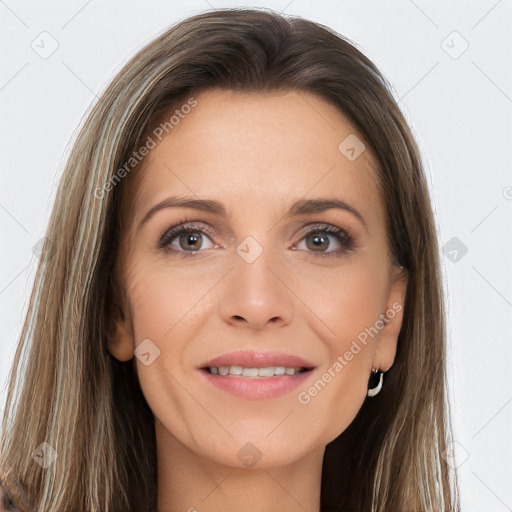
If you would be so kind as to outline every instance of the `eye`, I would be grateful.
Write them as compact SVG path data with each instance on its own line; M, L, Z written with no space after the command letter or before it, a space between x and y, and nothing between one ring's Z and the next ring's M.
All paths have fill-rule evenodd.
M159 242L159 247L171 252L177 253L181 253L185 256L195 253L201 249L207 249L215 247L208 233L215 237L216 231L205 224L198 223L193 225L182 224L173 227L164 233Z
M207 224L199 223L190 224L182 223L167 230L160 239L158 246L168 252L183 256L192 256L201 250L217 247L210 238L217 235L217 231ZM309 227L297 246L291 246L295 250L302 250L324 256L339 256L353 250L355 246L353 239L346 231L336 226L324 224ZM333 244L335 249L328 250Z
M305 250L318 253L327 256L339 255L353 250L355 246L354 242L351 236L344 230L335 226L329 225L319 225L308 228L306 234L297 245L293 249ZM334 250L327 251L333 245L335 246ZM302 244L304 240L306 249Z

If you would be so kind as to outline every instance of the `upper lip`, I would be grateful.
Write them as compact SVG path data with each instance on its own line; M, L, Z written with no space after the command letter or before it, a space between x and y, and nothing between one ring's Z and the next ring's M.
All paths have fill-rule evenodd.
M280 366L297 368L298 367L309 369L315 368L315 365L303 358L295 355L278 352L268 352L248 351L236 351L223 354L204 363L201 368L209 367L232 366L240 366L256 368L269 367L276 367Z

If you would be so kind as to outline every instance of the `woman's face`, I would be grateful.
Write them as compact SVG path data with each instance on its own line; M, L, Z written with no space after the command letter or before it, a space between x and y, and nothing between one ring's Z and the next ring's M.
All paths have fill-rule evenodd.
M365 400L371 367L388 371L394 360L407 280L397 278L399 269L390 264L386 239L384 206L377 192L374 159L347 120L334 106L309 93L252 94L212 89L197 96L195 107L183 109L167 135L149 152L131 206L131 220L123 237L121 279L127 298L108 349L123 362L135 356L142 391L155 416L158 433L196 454L230 466L265 467L292 462L312 453L322 453L325 446L347 428ZM176 226L187 227L186 232L169 232ZM309 369L291 376L293 368ZM228 366L235 374L222 376Z

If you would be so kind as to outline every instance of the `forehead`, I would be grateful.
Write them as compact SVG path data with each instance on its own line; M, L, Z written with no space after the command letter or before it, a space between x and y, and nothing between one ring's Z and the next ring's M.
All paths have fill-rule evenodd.
M225 204L229 214L236 209L250 209L254 212L261 212L270 208L282 213L288 204L302 197L339 197L362 210L373 210L374 214L383 216L383 207L377 192L375 161L370 150L346 118L337 108L318 96L301 91L274 92L270 94L241 92L226 90L208 90L195 97L197 103L192 109L175 110L162 118L162 123L167 122L167 134L160 141L152 134L157 143L147 156L137 185L135 211L141 216L145 207L163 200L170 195L195 195L217 199Z

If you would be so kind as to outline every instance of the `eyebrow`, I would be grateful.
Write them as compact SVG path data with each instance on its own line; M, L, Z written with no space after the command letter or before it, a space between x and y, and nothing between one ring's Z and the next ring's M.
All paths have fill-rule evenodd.
M292 204L285 217L290 217L314 213L320 213L332 209L338 209L346 211L355 216L363 225L368 232L368 227L364 217L358 210L344 201L336 198L317 198L315 199L307 199L298 200ZM225 217L227 217L227 211L223 204L215 200L201 199L185 196L175 196L166 199L152 207L146 214L139 224L138 230L158 211L168 208L185 207L207 212Z

